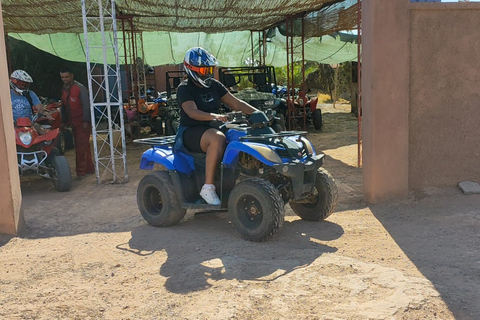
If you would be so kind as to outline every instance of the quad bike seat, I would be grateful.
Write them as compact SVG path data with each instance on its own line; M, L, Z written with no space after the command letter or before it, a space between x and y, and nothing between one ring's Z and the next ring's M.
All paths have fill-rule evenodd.
M184 144L183 141L183 134L187 127L179 127L179 128L176 134L175 139L174 147L173 148L174 152L178 152L178 151L191 155L196 160L201 161L205 161L206 154L204 153L199 153L190 151Z

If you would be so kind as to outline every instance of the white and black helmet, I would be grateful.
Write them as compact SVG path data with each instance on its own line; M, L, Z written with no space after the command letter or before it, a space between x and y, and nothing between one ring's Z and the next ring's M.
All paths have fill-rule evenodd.
M216 58L205 49L200 47L193 47L187 51L185 56L184 61L185 70L190 77L195 81L201 84L202 86L207 88L211 86L212 80L214 76L213 71L214 67L218 65Z
M26 72L22 70L16 70L11 74L10 79L10 87L18 93L22 95L28 92L30 84L34 82L31 76Z

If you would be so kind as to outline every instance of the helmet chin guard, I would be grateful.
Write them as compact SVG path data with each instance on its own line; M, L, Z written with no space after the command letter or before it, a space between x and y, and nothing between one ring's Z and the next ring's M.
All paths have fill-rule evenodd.
M208 88L211 86L214 75L213 73L214 67L218 65L216 58L206 50L200 47L193 47L187 51L184 60L184 66L186 72L192 80L198 83L203 87Z

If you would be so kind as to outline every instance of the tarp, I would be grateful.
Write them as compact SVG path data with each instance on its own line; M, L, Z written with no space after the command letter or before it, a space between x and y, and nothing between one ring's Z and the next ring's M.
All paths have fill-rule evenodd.
M287 16L313 12L319 12L311 18L314 24L322 27L322 31L326 34L336 31L348 29L351 24L356 11L356 0L174 0L114 0L116 17L132 17L135 30L142 32L166 31L171 32L193 32L222 33L234 31L255 30L265 30L283 22ZM66 33L83 33L82 8L82 2L86 3L86 11L91 15L99 17L98 0L1 0L3 14L4 32L9 33L24 33L49 34L61 32ZM107 16L113 12L110 0L101 0L103 16Z
M181 63L185 52L192 46L202 46L214 54L223 66L239 66L252 55L251 44L254 43L254 54L258 57L258 45L261 32L250 32L254 30L261 30L269 34L265 59L267 64L275 66L286 66L285 31L285 19L299 13L304 17L302 24L300 19L294 20L292 33L299 36L302 32L305 37L305 60L327 63L338 63L357 60L357 49L355 43L340 36L336 31L355 28L357 13L357 0L226 0L177 1L125 0L115 0L120 63L122 63L123 37L121 20L129 16L133 21L132 25L137 34L142 33L144 62L152 66ZM86 58L83 28L81 0L54 1L50 0L2 0L2 4L5 32L17 39L25 41L42 50L70 61L85 62ZM96 30L89 33L89 43L102 43L102 34ZM95 11L96 0L84 0L90 13ZM90 56L89 61L103 63L103 56ZM108 63L115 64L113 49L107 56ZM110 38L108 42L113 38L113 34L107 30L104 35ZM300 53L296 50L296 57L300 60ZM295 43L301 43L300 38L296 38ZM112 1L101 0L108 4ZM334 33L334 37L325 35ZM110 13L104 12L105 17Z
M258 33L251 34L248 30L218 34L158 32L143 32L144 63L154 66L182 63L186 50L194 46L202 46L215 55L222 66L242 66L245 60L251 57L251 36L254 36L254 53L258 52ZM313 37L305 40L305 60L314 61L330 64L348 61L356 61L357 55L357 47L355 37L346 37L339 33L335 33L331 36ZM16 39L25 41L42 50L70 61L85 62L84 34L64 33L47 34L43 35L10 33L9 35ZM270 38L267 44L266 65L285 66L287 61L285 43L285 37L277 30L274 37ZM107 58L108 63L115 64L113 49ZM299 60L301 58L297 47L295 51ZM89 36L101 38L101 33ZM293 43L301 43L300 39L296 38Z

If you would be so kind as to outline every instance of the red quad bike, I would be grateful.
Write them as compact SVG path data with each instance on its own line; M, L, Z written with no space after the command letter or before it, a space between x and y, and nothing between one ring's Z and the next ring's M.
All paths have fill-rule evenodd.
M43 126L50 126L52 129L61 128L61 114L60 110L61 106L61 101L47 100L44 104L44 110L48 112L53 119L54 120L50 120L46 118L38 119L36 123L40 123ZM62 132L61 130L55 146L61 154L62 156L66 150L70 150L74 148L73 134L70 128L64 128Z
M40 135L34 127L31 120L27 117L22 118L18 118L15 127L15 132L17 151L17 157L20 177L32 174L39 175L45 178L52 179L55 189L60 192L71 190L72 180L70 167L65 157L61 155L55 146L59 137L59 129L48 129L44 135Z
M300 91L297 98L294 101L294 105L296 109L295 125L303 129L303 110L305 110L305 124L313 124L315 130L321 130L323 126L322 114L320 109L317 109L317 105L318 99L317 97L310 99L306 93L302 91ZM294 130L290 123L288 123L289 130ZM303 104L306 108L302 109Z

